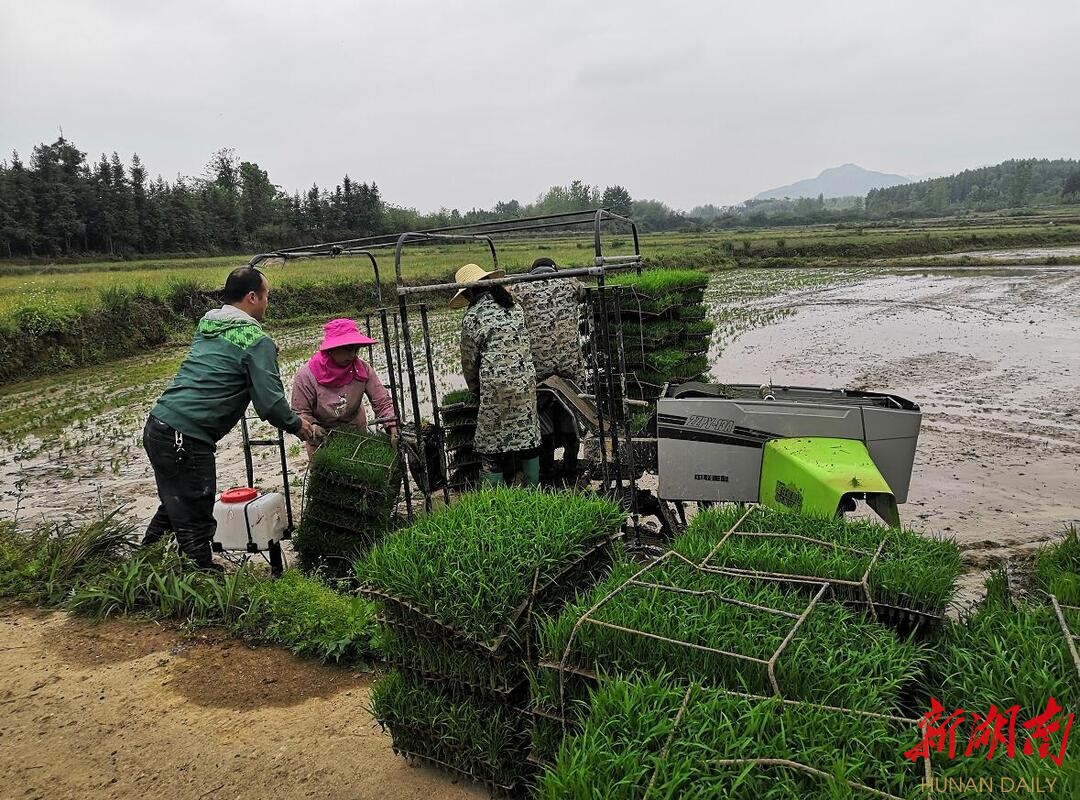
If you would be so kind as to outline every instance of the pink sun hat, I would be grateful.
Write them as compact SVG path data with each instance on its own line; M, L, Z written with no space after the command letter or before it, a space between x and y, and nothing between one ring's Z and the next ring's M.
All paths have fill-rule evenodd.
M345 318L331 320L324 325L324 337L318 349L322 351L344 346L369 346L378 342L362 333L354 320Z

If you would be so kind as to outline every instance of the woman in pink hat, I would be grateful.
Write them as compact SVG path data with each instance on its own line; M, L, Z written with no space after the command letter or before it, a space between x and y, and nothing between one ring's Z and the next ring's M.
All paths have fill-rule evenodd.
M299 370L294 380L291 402L293 411L311 424L327 431L348 427L367 430L367 418L363 403L364 395L368 397L376 419L392 418L386 425L395 446L397 435L392 398L371 366L357 356L359 349L377 342L360 331L356 322L350 319L334 319L324 325L324 337L317 351ZM306 442L309 457L314 451L316 442Z

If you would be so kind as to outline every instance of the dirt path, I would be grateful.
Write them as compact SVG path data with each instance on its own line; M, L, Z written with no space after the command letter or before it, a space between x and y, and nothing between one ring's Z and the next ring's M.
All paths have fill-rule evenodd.
M43 616L19 606L0 606L0 798L58 800L65 798L150 798L197 800L228 798L315 798L451 800L488 796L482 790L454 782L434 769L410 766L391 753L389 736L380 732L367 712L371 675L299 659L277 648L252 649L237 640L211 633L187 639L175 631L142 621L114 621L97 625L63 614Z

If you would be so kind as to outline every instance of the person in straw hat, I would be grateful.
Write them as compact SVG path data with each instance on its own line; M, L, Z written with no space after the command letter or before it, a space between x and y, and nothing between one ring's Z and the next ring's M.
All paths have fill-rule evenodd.
M470 285L458 291L450 303L451 308L468 308L462 320L461 346L462 370L469 389L478 398L479 406L474 448L481 457L482 481L490 486L503 483L508 460L519 461L528 485L535 486L539 481L538 449L540 442L540 429L536 403L536 375L532 359L528 328L521 308L504 287L485 283L490 279L504 277L503 270L486 271L475 264L465 264L455 275L456 283Z
M324 327L324 336L317 351L298 371L293 384L291 406L295 413L316 427L314 440L305 444L310 458L318 443L331 430L351 427L367 431L367 418L363 402L364 396L368 398L376 419L392 418L385 426L396 446L397 435L392 398L373 368L358 356L360 348L377 344L375 340L362 333L354 320L341 318L328 321Z

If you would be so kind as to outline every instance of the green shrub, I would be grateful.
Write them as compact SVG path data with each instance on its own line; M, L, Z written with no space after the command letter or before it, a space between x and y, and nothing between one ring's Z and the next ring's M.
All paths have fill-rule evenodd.
M376 629L374 604L355 596L338 593L322 582L291 569L275 580L258 582L251 587L251 607L237 622L238 630L248 638L282 645L297 655L344 663L357 663L370 659L374 651L373 639Z

